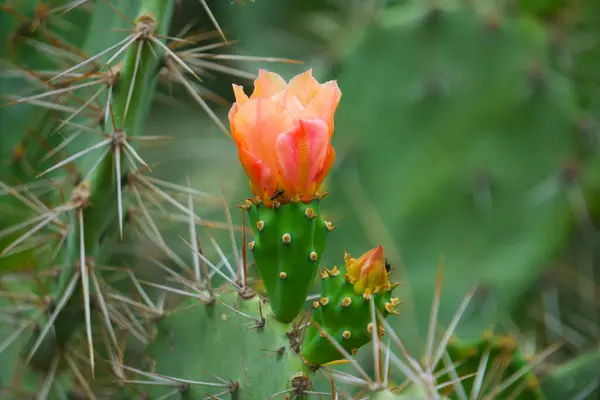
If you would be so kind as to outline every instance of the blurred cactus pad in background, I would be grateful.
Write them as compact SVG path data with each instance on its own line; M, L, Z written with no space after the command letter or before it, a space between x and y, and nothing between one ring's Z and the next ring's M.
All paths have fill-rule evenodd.
M593 0L0 0L0 399L459 399L596 399L600 392L600 2Z

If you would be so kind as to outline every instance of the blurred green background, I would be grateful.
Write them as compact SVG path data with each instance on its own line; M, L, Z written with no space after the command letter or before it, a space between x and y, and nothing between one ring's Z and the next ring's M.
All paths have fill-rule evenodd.
M478 282L474 300L458 330L458 336L475 336L490 327L517 335L538 351L559 340L566 342L554 362L598 349L600 334L599 252L600 176L600 3L596 0L428 0L416 1L388 0L276 0L236 1L214 0L208 2L228 38L237 42L208 52L299 60L301 64L242 59L221 64L237 71L208 71L201 85L214 93L211 108L225 124L232 99L231 83L244 83L248 94L252 89L252 78L260 67L279 73L287 79L311 67L318 81L337 79L343 95L336 117L333 143L337 153L337 162L326 184L330 195L321 206L325 214L339 227L329 241L324 260L326 267L342 262L344 249L357 255L381 243L394 270L393 277L404 284L395 292L403 301L401 316L390 321L415 352L422 349L439 262L443 262L443 284L440 323L447 326L465 294ZM195 188L218 195L223 188L232 208L250 192L238 161L235 146L183 90L161 85L144 127L147 134L176 136L170 143L142 150L157 177L184 185L188 177ZM181 1L176 8L171 29L173 36L191 22L194 28L211 29L211 23L199 2ZM29 123L21 112L2 108L1 160L9 159L16 146L9 133ZM173 232L186 232L186 224L172 224ZM9 80L3 79L3 93L10 92ZM232 212L237 223L242 220L238 211Z

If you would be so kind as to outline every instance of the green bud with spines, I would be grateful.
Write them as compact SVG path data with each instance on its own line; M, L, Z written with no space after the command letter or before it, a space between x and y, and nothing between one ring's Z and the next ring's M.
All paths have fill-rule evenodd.
M307 330L302 350L303 357L310 364L321 365L344 358L340 351L329 341L333 339L349 353L354 353L372 339L374 328L370 302L373 301L375 309L385 318L390 314L397 314L395 307L399 304L399 300L390 296L395 285L390 283L382 248L378 246L357 259L352 258L346 253L346 265L340 268L334 267L330 270L326 269L321 272L322 291L321 298L313 303L312 321ZM378 324L378 336L383 335L383 328Z
M244 207L248 212L255 238L249 245L271 304L275 317L282 322L291 322L301 311L317 273L320 259L325 247L327 234L332 230L332 226L320 217L320 199L316 198L309 203L295 202L280 205L276 200L270 208L262 202L253 202L248 200Z

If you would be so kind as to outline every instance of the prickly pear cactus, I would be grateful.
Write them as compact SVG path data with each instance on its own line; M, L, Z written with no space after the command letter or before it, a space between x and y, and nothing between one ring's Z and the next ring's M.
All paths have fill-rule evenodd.
M411 387L408 389L402 390L398 390L398 388L392 388L392 390L383 390L370 394L369 400L423 400L431 398L425 391L417 387ZM436 393L437 398L441 400L447 400L447 397L437 394ZM398 393L392 392L395 389Z
M306 297L315 279L321 256L325 248L326 238L332 227L331 223L323 220L320 214L320 200L316 199L308 203L296 203L282 204L275 207L266 207L264 203L256 203L248 202L245 207L248 212L255 239L248 245L256 261L259 272L270 299L271 306L276 317L283 322L290 322L299 314L306 301Z
M311 373L297 353L303 330L291 324L280 323L274 316L269 305L257 296L245 298L235 291L229 290L217 296L214 304L206 305L193 300L183 303L178 310L170 312L156 324L156 337L148 352L154 368L151 372L156 380L176 378L173 382L187 398L201 398L212 395L218 397L228 395L240 399L264 399L281 394L300 394L311 389ZM155 399L175 389L165 384L164 388L149 384L139 386L139 391Z
M469 341L464 341L454 338L448 343L446 365L440 367L440 372L449 367L452 372L441 372L437 383L454 381L457 377L463 377L458 384L449 385L440 391L451 399L461 399L461 394L465 394L470 398L479 396L497 399L539 400L544 398L537 378L529 361L521 351L515 339L509 336L500 336L488 333L480 339Z
M398 314L395 308L399 303L399 299L390 297L395 286L389 282L382 248L380 246L357 259L352 258L347 252L345 256L345 265L340 268L324 269L321 273L321 299L313 301L312 322L308 328L302 349L302 356L311 364L320 365L344 358L338 347L332 344L332 339L349 354L355 354L364 345L376 336L378 341L384 330L378 322L377 312L385 318L390 314ZM376 327L378 332L374 333Z
M304 399L312 397L390 399L541 398L533 371L540 361L524 357L512 341L492 335L472 342L448 342L474 293L470 292L436 347L437 327L431 323L422 364L408 352L402 338L413 321L385 319L400 305L380 246L355 259L346 254L344 266L321 270L317 301L306 301L328 246L355 249L389 229L390 241L402 248L415 298L407 300L419 306L431 283L431 261L445 249L452 294L463 296L471 279L482 279L499 292L501 310L533 279L550 254L560 251L574 223L568 199L573 185L564 163L579 156L571 132L577 111L569 78L555 73L548 57L549 36L533 18L503 13L493 3L412 1L364 2L328 1L284 2L273 0L224 2L218 7L245 7L243 15L262 10L256 26L297 54L310 54L262 25L281 11L280 26L301 25L318 40L316 65L337 65L347 98L336 138L344 160L331 185L331 208L344 217L345 235L328 235L336 227L324 218L322 186L337 158L333 148L334 116L342 94L335 81L319 83L309 69L286 82L281 76L260 69L251 96L234 84L235 102L229 112L230 131L204 101L213 97L200 78L216 70L250 79L250 74L219 62L282 61L278 59L212 53L230 43L204 0L185 2L168 0L6 0L0 6L1 72L0 143L0 399L163 399L167 398ZM224 199L157 178L139 147L165 138L142 133L151 106L164 107L154 89L158 83L176 84L207 112L219 129L232 138L253 195L242 207L251 224L250 253L256 268L247 262L247 230L236 226L226 205L227 223L205 220L205 212ZM597 389L597 355L597 351L552 369L542 384L548 393L582 398ZM198 20L187 21L178 34L170 24L176 4L196 7L217 30L206 35L194 33ZM531 14L555 17L571 6L564 1L524 1L520 6ZM161 220L185 224L186 237L166 231ZM234 257L228 255L215 227L225 227ZM431 321L448 306L435 298ZM224 176L201 172L220 184ZM237 235L246 243L240 257ZM207 38L219 37L217 43L199 44ZM334 203L352 203L352 212ZM205 236L214 248L207 251Z
M228 284L214 291L214 297L209 301L188 300L156 321L153 341L147 353L149 359L144 370L131 371L136 375L151 379L140 382L133 376L129 379L140 384L138 389L151 397L165 395L174 389L166 383L170 382L188 396L219 396L230 393L240 399L268 398L286 394L301 396L324 390L330 385L327 374L318 373L326 362L351 359L350 349L358 350L372 339L368 326L371 321L377 321L377 310L384 316L395 311L396 299L390 299L390 292L395 285L389 283L382 250L379 246L357 259L347 258L347 267L330 271L332 304L322 301L324 311L330 306L331 312L300 316L292 323L283 323L275 315L269 303L247 288L234 288ZM320 329L325 329L333 340L338 340L343 348L349 349L344 355L319 335ZM352 301L343 303L344 311L335 313L334 300L342 301L351 295ZM343 330L351 330L354 337L346 336ZM211 336L211 341L197 339ZM317 329L317 320L323 328ZM339 283L333 280L339 276Z
M559 365L554 366L548 374L542 379L542 388L548 400L557 400L566 398L591 399L597 398L600 391L598 372L600 369L600 351L597 347L592 350L577 356L570 360Z
M23 94L31 92L31 81L41 78L36 71L61 68L64 62L64 54L81 48L87 35L90 15L80 8L60 17L60 21L46 13L52 9L47 2L10 0L0 5L0 89L0 117L2 132L0 136L0 199L0 251L13 242L22 234L17 229L8 230L23 221L37 216L34 209L23 207L21 199L31 194L24 190L23 185L34 181L37 173L53 164L44 158L48 151L61 143L62 139L59 134L51 135L61 114L57 109L66 108L62 100L53 108L46 109L26 104L10 107L5 104L24 98ZM0 271L31 270L40 266L36 256L36 246L5 254L0 260ZM37 182L39 187L30 189L31 193L38 195L40 200L46 204L58 201L59 195L53 191L44 190L44 182ZM69 40L64 38L65 26L69 26L71 33ZM50 52L53 46L63 48L63 52ZM59 235L47 235L46 240L52 240Z

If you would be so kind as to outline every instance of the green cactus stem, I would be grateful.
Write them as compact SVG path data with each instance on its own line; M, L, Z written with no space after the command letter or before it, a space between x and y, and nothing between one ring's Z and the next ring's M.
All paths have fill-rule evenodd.
M34 334L30 344L24 348L24 355L36 368L47 369L56 352L65 346L82 322L86 322L88 343L92 343L91 324L92 317L91 298L97 295L89 278L95 265L106 261L111 254L102 247L102 237L114 233L114 218L106 218L125 212L117 206L122 206L120 196L124 178L130 171L123 159L123 147L127 137L140 135L141 125L150 106L160 64L160 60L147 44L157 35L167 34L173 8L173 0L144 0L140 3L135 22L135 33L138 37L137 41L126 50L117 74L107 73L106 84L111 86L112 94L111 109L114 120L104 128L110 138L109 151L86 181L80 183L72 192L71 209L67 212L71 228L62 253L62 262L64 266L52 291L57 299L63 298L69 284L79 277L81 283L67 296L68 300L54 322L53 332L45 336L41 343ZM94 365L93 356L90 351L92 370Z
M392 285L387 289L383 289L372 294L356 294L353 286L346 274L346 267L334 267L330 270L325 269L321 274L322 293L320 300L313 302L312 318L313 322L307 331L301 354L309 364L320 365L344 358L340 351L329 341L333 339L347 352L353 354L361 347L370 342L373 336L373 317L370 304L372 299L376 310L386 317L391 313L397 313L394 307L399 304L399 299L391 297ZM382 336L383 328L378 324L378 335Z
M276 318L282 322L291 322L302 310L311 286L316 276L328 233L335 228L320 216L320 199L315 199L309 203L275 204L271 209L262 203L255 204L248 200L244 207L248 212L255 236L254 241L248 244L256 262L260 275L270 299L271 307Z

